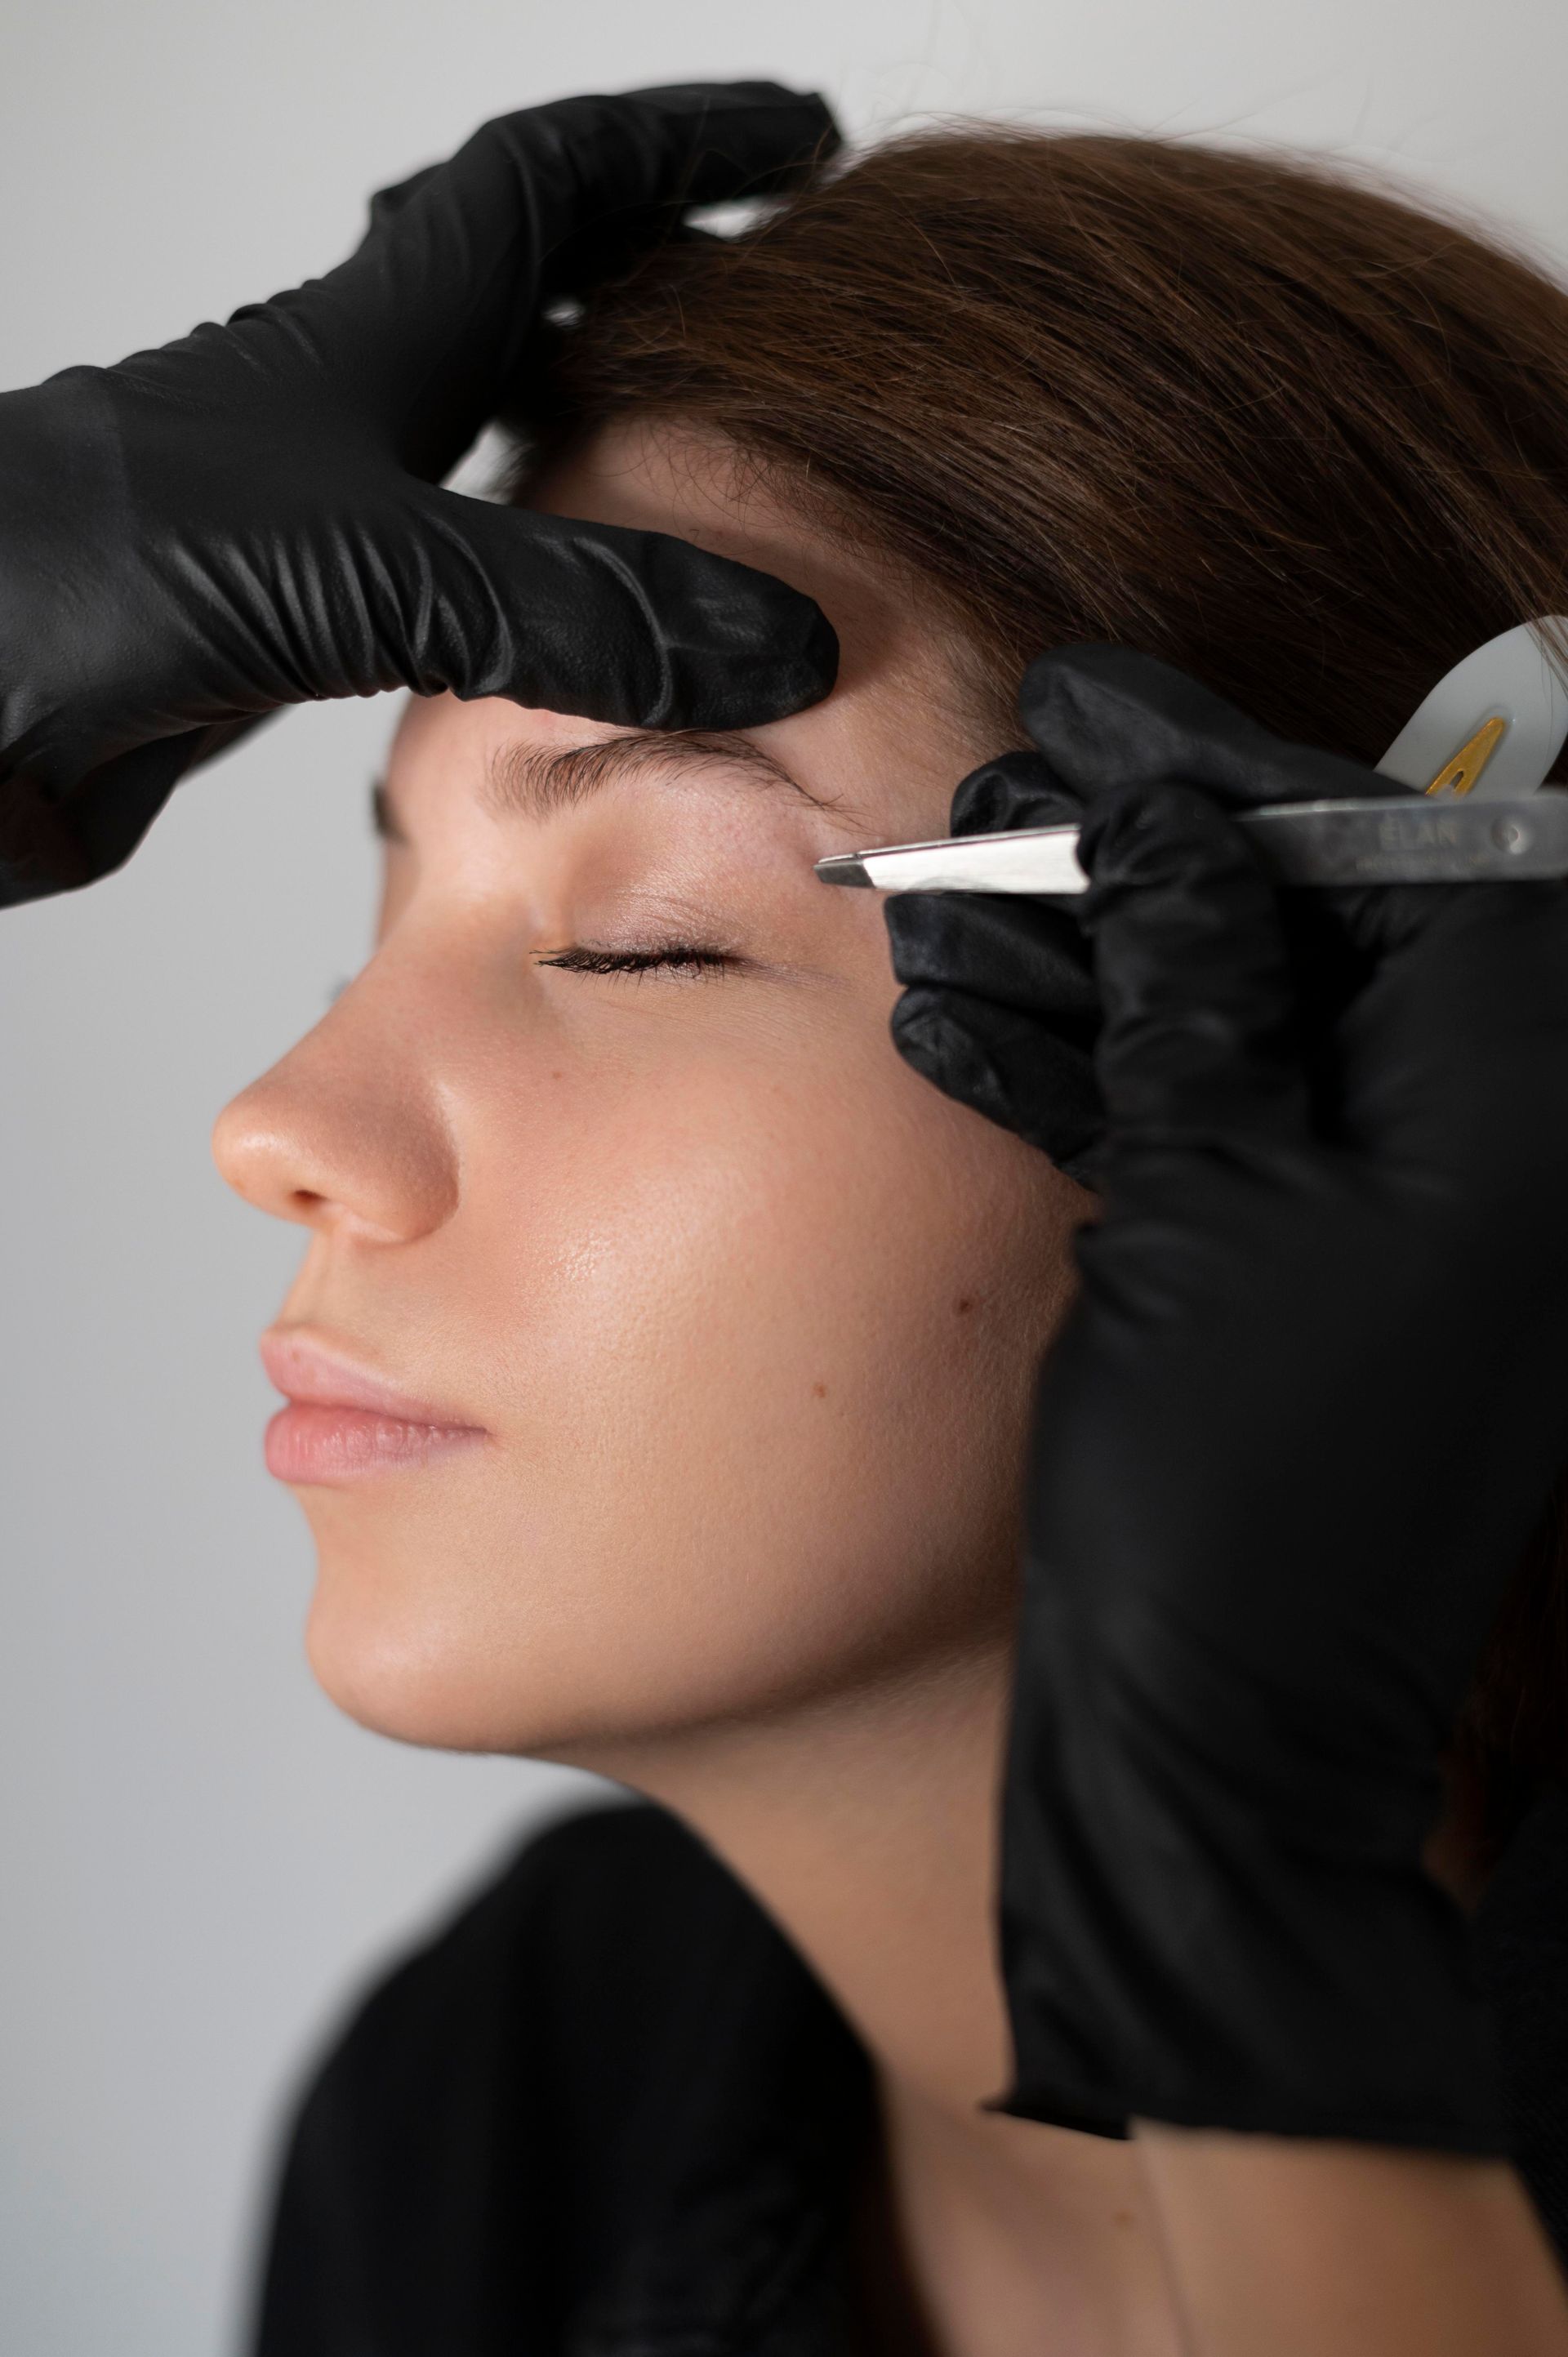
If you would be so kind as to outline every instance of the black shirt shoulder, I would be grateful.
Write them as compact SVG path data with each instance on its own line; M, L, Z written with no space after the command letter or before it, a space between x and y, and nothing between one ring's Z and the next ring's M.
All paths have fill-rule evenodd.
M869 2129L868 2077L860 2048L793 1948L714 1855L662 1810L639 1804L593 1808L535 1835L446 1928L391 1973L362 2003L304 2095L288 2145L262 2287L257 2357L537 2357L670 2346L700 2329L716 2352L738 2330L765 2331L802 2300L824 2319L816 2339L779 2341L779 2347L831 2346L832 2253L842 2233L844 2183Z

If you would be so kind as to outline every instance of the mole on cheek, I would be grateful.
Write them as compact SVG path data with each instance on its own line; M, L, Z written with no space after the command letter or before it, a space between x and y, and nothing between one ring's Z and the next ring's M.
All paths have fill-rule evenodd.
M828 1387L825 1383L819 1381L812 1383L812 1394L819 1399L827 1397Z
M965 1297L958 1299L954 1306L956 1315L964 1316L973 1310L974 1305L973 1298Z

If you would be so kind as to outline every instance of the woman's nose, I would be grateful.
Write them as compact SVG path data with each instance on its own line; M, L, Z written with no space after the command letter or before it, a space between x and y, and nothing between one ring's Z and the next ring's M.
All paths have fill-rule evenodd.
M213 1152L220 1175L244 1200L277 1217L373 1243L409 1243L444 1225L457 1206L459 1161L439 1089L409 1049L420 1029L382 1001L366 972L313 1031L227 1105L214 1126Z

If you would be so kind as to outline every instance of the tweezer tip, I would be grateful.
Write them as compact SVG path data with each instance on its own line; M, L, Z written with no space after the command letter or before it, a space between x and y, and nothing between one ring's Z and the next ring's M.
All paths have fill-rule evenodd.
M833 855L815 862L815 872L821 879L831 884L872 888L872 880L858 855Z

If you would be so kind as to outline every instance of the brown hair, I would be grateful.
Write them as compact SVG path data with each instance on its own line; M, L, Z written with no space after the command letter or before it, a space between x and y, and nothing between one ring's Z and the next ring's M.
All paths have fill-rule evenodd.
M628 412L693 422L727 436L800 511L919 576L952 616L1005 742L1017 742L1015 680L1028 656L1056 642L1109 640L1165 656L1283 735L1374 761L1436 679L1471 648L1524 618L1568 610L1568 296L1525 258L1341 169L1168 141L969 125L897 139L822 173L742 236L667 243L556 333L535 383L518 494L539 465L609 418ZM1507 1598L1465 1716L1461 1745L1495 1842L1540 1773L1568 1774L1568 1521L1554 1510Z

